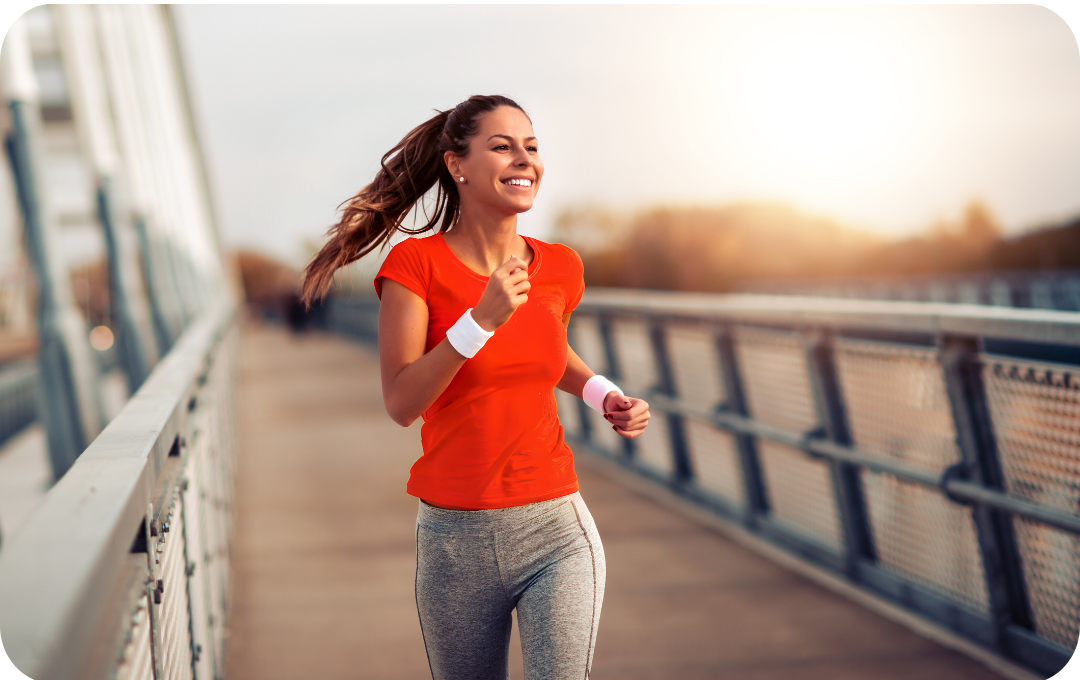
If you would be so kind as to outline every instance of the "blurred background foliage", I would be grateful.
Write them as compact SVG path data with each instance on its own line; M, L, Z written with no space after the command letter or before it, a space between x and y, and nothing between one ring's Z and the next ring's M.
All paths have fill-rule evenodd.
M741 203L712 207L658 207L623 214L599 207L580 207L564 210L556 219L553 239L574 247L584 259L586 285L693 291L729 292L750 281L959 273L1007 269L1051 269L1080 267L1080 219L1006 238L993 212L979 202L971 202L957 219L937 222L917 235L894 240L780 203Z

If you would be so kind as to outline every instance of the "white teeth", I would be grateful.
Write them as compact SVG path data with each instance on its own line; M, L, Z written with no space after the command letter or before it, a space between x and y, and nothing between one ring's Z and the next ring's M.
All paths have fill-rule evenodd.
M511 179L504 182L507 184L528 187L532 186L532 181L527 179Z

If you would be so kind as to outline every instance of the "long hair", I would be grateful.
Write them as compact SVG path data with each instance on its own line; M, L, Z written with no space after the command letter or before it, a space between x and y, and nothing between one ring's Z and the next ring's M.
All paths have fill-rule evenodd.
M444 162L444 153L449 150L462 157L467 155L469 142L476 135L480 116L502 106L509 106L525 112L517 103L507 97L474 95L450 110L440 112L411 131L381 158L381 167L373 181L338 207L342 208L341 219L326 232L330 238L305 268L301 296L307 307L327 294L336 270L387 244L397 230L414 236L437 227L440 233L453 228L460 215L460 198L457 187ZM421 199L435 186L434 212L429 215L425 204L423 212L428 221L419 228L405 228L401 222Z

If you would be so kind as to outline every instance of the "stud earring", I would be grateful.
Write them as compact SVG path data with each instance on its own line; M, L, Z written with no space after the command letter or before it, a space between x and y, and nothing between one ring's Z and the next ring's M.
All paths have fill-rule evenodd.
M459 181L462 183L465 183L466 181L467 180L463 177L459 177Z

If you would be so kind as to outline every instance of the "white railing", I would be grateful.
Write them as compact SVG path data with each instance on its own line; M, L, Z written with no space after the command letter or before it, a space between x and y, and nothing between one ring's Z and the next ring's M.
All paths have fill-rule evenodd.
M125 406L45 497L31 518L0 552L0 632L6 652L19 669L36 680L79 678L193 678L209 680L222 676L232 514L233 466L235 448L233 407L238 339L232 306L220 306L193 323Z

